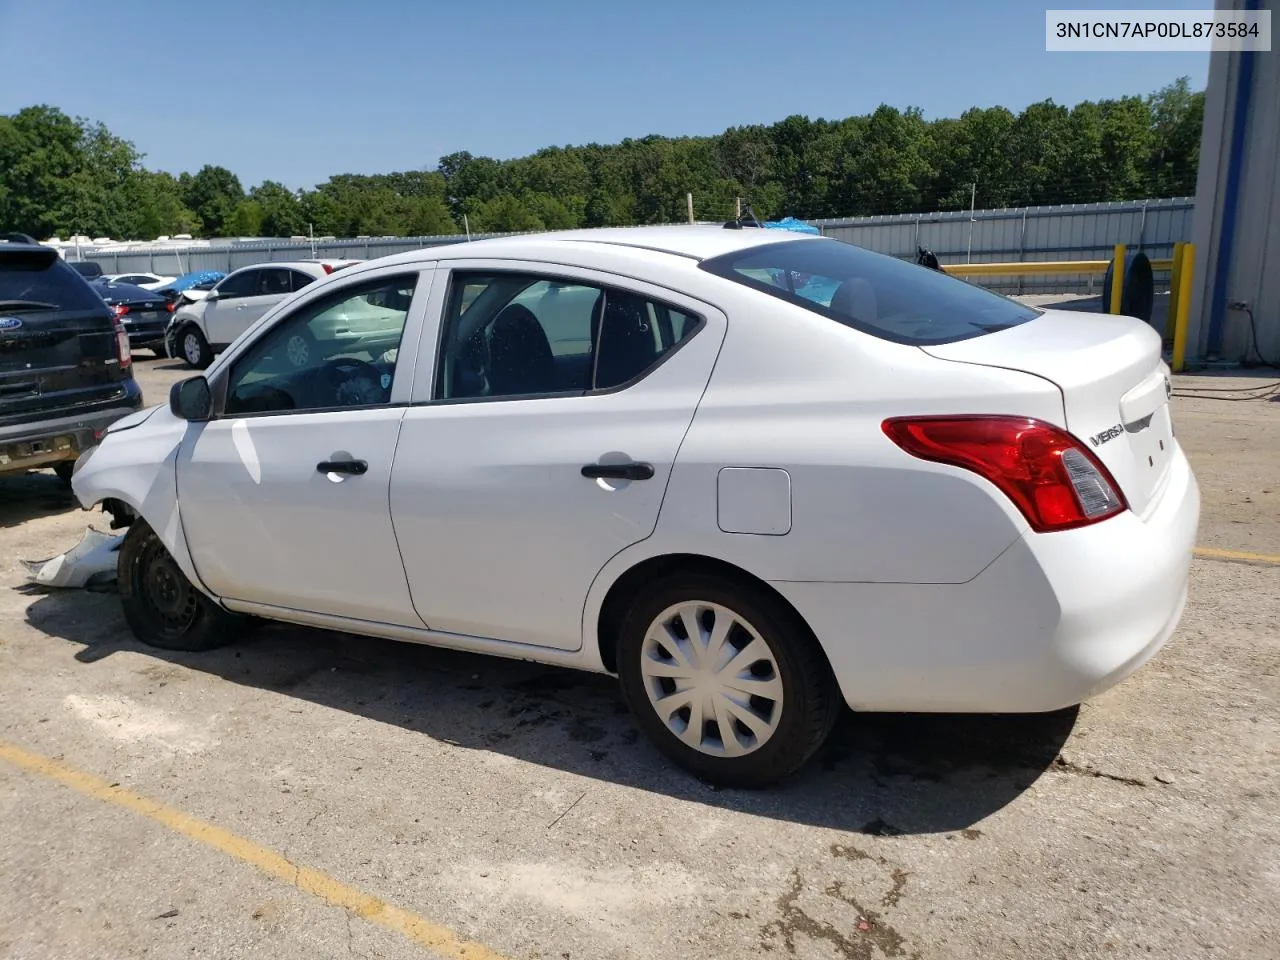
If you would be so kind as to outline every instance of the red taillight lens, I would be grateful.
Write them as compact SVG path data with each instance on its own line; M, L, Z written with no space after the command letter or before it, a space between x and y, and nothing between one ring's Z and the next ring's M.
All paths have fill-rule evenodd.
M121 368L130 367L132 360L128 334L117 318L113 323L116 340L117 359Z
M334 265L327 263L323 263L322 267L326 275L331 275L334 271Z
M883 430L899 447L916 457L972 470L993 483L1014 502L1036 532L1063 530L1090 524L1124 511L1128 507L1109 472L1076 438L1051 424L1029 418L976 416L897 418L884 421Z
M167 303L166 308L167 312L174 313L177 305L175 301L171 301Z
M122 317L126 315L130 312L130 308L126 305L122 304L118 304L111 307L116 317Z

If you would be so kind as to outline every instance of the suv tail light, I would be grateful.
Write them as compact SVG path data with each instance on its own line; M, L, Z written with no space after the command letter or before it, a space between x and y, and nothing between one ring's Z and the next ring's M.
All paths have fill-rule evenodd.
M1064 530L1094 523L1124 511L1128 507L1112 476L1087 448L1067 432L1045 422L1029 418L977 415L906 418L892 418L881 425L887 436L908 453L921 459L953 465L977 473L991 482L1013 501L1036 532Z
M116 345L117 359L121 368L129 367L132 363L131 352L128 334L117 317L113 322L113 328L116 339Z

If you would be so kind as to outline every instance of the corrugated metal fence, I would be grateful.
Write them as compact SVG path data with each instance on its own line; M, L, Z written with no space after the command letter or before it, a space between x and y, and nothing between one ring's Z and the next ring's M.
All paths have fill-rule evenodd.
M1106 259L1116 243L1125 243L1153 258L1169 258L1175 242L1190 238L1193 201L1190 197L1092 204L970 211L942 212L810 221L827 235L893 256L914 257L917 244L930 248L943 263ZM233 241L182 247L155 247L148 249L86 251L83 258L97 261L108 274L140 271L176 275L196 270L228 271L256 263L314 257L368 259L425 247L464 241L464 236L342 239ZM1014 278L982 277L979 282L1007 292L1047 293L1088 292L1098 278L1057 275Z

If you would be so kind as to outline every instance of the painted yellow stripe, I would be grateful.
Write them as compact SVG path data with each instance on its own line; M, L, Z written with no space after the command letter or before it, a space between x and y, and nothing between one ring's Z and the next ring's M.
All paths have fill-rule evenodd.
M264 873L381 927L393 931L449 960L506 960L501 955L481 944L467 940L451 930L342 883L318 870L296 864L279 854L237 835L49 758L0 741L0 758L24 770L53 780L81 794L125 809L150 819L173 831L255 867Z
M1280 566L1280 555L1247 552L1205 547L1197 547L1194 551L1195 556L1204 559L1226 560Z

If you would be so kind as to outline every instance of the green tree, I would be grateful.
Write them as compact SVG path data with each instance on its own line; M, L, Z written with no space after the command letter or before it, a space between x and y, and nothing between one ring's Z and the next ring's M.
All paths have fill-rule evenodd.
M290 237L306 233L307 221L302 202L297 194L276 181L266 181L250 190L250 198L258 207L262 214L259 228L263 236L278 237Z
M244 192L239 180L232 172L221 166L205 165L194 175L179 181L184 191L183 199L187 207L194 211L202 222L204 235L211 237L225 236L229 228L229 222L237 206L244 198Z
M225 226L226 231L230 236L241 237L257 237L261 235L265 215L262 206L255 200L247 198L239 201Z

